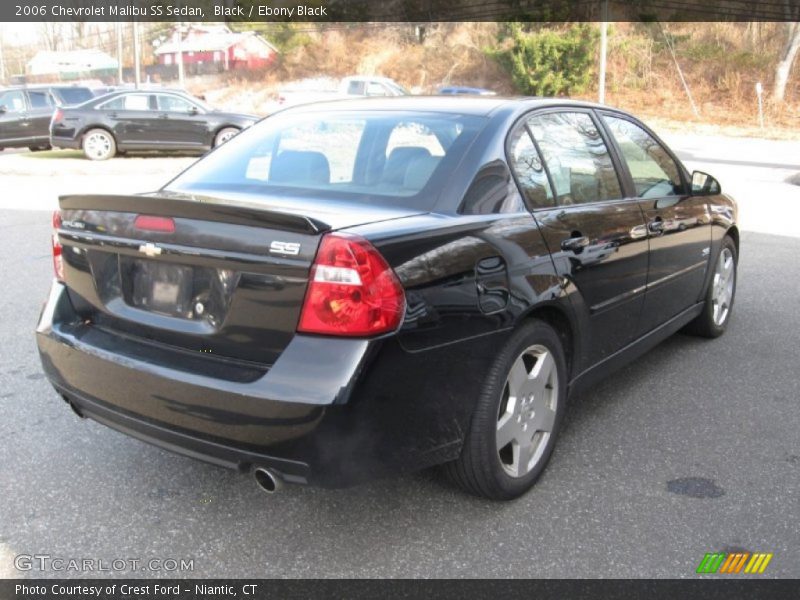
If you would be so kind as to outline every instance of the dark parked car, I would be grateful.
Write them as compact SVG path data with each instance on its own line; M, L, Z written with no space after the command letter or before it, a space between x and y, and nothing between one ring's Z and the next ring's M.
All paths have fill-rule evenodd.
M77 86L55 85L51 86L32 86L11 88L0 91L0 150L7 147L27 147L34 151L48 149L50 145L49 140L49 126L55 107L78 104L92 98L93 94L88 88Z
M107 94L74 108L55 111L50 128L50 142L54 147L82 149L87 157L93 160L104 160L129 150L206 150L224 143L239 132L255 123L260 118L252 115L227 113L211 109L198 99L187 94L171 91L136 90Z
M726 331L734 298L739 240L735 204L706 173L690 174L659 138L633 116L607 107L560 100L414 97L323 103L293 108L269 117L192 166L159 191L143 195L82 195L62 197L54 221L53 251L56 278L38 326L37 339L46 376L78 414L163 447L253 474L262 487L272 492L284 481L340 487L382 474L442 464L465 489L490 498L509 499L524 493L540 475L553 451L569 394L588 386L682 328L713 338ZM684 229L664 227L675 218L686 224Z

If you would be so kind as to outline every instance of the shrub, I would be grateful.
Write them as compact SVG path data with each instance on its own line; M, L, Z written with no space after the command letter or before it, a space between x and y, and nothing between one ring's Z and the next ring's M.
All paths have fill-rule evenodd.
M518 24L511 24L505 29L510 39L505 45L488 51L510 74L518 92L526 95L547 96L578 94L586 89L593 77L599 33L593 24L575 24L558 31L551 30L527 31Z

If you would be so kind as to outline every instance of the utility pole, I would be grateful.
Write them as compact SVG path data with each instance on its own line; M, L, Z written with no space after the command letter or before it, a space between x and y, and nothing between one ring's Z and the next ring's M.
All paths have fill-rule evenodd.
M5 66L3 51L3 33L0 29L0 83L4 82L6 77Z
M177 58L178 72L179 88L184 89L185 85L183 50L182 42L183 34L183 27L181 21L177 25Z
M605 87L606 73L607 51L608 12L608 0L603 0L602 9L600 57L598 94L598 101L601 105L605 103Z
M133 35L134 57L134 78L135 88L139 89L141 83L140 64L141 60L139 38L139 23L135 19L133 22Z
M122 23L118 21L115 25L116 33L117 50L118 70L118 85L123 86L123 53L122 30Z

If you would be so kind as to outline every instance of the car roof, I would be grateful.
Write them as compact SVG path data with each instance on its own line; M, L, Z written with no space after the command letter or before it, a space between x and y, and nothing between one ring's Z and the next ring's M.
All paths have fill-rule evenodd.
M82 85L58 84L51 84L53 85L33 86L28 86L33 89L37 87L48 89L56 89L60 90L69 89L85 89L90 90L92 86Z
M326 111L368 111L372 110L455 113L479 116L489 116L503 109L513 112L553 106L570 106L590 108L611 108L604 105L589 102L560 98L530 97L434 95L430 96L408 96L346 99L317 102L295 106L285 109L288 112L296 113Z
M182 91L173 89L143 89L116 89L108 93L98 97L98 99L102 98L106 100L125 95L134 94L145 94L149 95L158 94L166 94L177 95L192 98L194 97L192 95Z

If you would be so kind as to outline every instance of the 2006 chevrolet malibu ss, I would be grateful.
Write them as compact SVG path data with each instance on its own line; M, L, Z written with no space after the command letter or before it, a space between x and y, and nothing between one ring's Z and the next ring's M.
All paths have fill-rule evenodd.
M140 195L61 196L53 233L54 282L36 333L44 370L57 391L78 414L164 448L250 473L270 492L286 481L339 488L381 475L440 465L467 491L493 499L511 499L527 491L542 473L553 451L569 395L613 371L682 328L712 338L724 333L733 307L739 239L735 204L709 174L688 171L655 133L629 114L602 106L563 100L413 97L320 103L284 110L260 122L200 160L157 192Z

